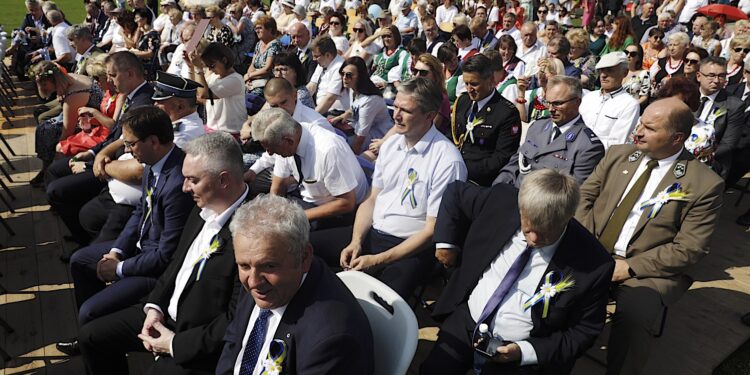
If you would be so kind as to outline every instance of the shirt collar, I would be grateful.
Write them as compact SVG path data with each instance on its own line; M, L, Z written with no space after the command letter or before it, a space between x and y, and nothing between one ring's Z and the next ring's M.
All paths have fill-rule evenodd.
M497 94L496 90L493 90L488 96L478 102L477 101L478 111L481 111L486 105L492 97L496 94Z
M561 134L563 134L568 130L581 118L580 114L577 116L572 120L560 126L559 126L553 122L553 125L558 127L559 131L560 129Z
M224 225L232 215L237 208L243 203L249 191L249 190L246 184L244 191L236 201L229 207L221 213L218 214L209 208L203 208L199 214L199 215L207 224L210 223L216 227L220 228L224 226Z
M305 158L310 151L314 151L314 147L312 135L308 130L301 126L301 131L300 140L295 153L301 157L301 158Z
M605 93L601 90L599 90L600 96L606 98L610 99L613 98L624 91L624 87L621 86L621 87L616 90L609 93Z
M422 155L426 152L428 147L439 133L433 124L430 128L414 146L410 151L406 143L406 138L402 136L402 137L398 144L398 150L410 152L412 150L421 155Z
M171 149L157 162L151 166L151 170L154 175L155 176L159 176L167 160L173 151L175 146L173 145Z
M147 84L147 81L144 80L144 81L127 95L127 100L130 101L132 100L134 96L143 86Z
M666 158L665 158L658 160L659 166L660 167L666 166L671 164L676 161L678 157L679 157L683 150L683 148L681 148L678 152ZM648 161L652 160L652 158L647 155L645 155L643 160L647 162Z
M271 310L271 311L275 317L279 319L279 321L280 321L288 306L288 304L272 309ZM300 283L300 289L302 288L301 287L305 281L308 274L309 273L304 273L302 279Z
M703 95L701 92L701 99L704 97L708 97L710 102L712 103L715 102L717 96L719 92L719 90L717 90L717 91L710 95Z
M84 58L90 55L92 50L95 46L95 44L92 44L81 56Z

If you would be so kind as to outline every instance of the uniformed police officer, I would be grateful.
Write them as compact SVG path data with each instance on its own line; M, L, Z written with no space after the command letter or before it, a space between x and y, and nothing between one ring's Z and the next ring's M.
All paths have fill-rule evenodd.
M524 142L508 163L500 172L493 184L506 183L519 187L524 176L534 170L550 168L569 173L581 184L592 172L605 152L603 145L594 133L584 123L579 113L579 106L581 101L582 89L580 80L561 75L553 77L548 83L546 97L550 111L551 118L537 120L530 125Z
M515 106L495 90L490 60L482 54L469 58L463 65L463 77L467 91L457 99L453 109L452 124L453 141L460 149L468 171L468 179L480 185L489 186L500 170L518 150L521 133L521 122L519 113Z

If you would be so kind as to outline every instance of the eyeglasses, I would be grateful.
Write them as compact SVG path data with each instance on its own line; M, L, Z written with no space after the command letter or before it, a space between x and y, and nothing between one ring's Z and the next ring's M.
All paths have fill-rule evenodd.
M329 25L334 26L339 26L342 24L339 22L335 21L331 21L330 20Z
M706 74L701 72L699 73L708 79L711 80L717 79L720 80L724 80L727 78L727 74L726 73L718 74Z
M426 77L429 75L430 71L421 69L412 68L411 71L413 76L418 77Z
M699 64L700 60L694 59L685 59L686 66L687 65L695 65Z
M341 73L341 74L343 78L352 79L353 77L353 73L351 72L345 72Z
M133 149L132 148L138 143L142 140L138 139L134 141L129 141L123 140L124 147Z
M579 98L575 96L568 99L561 101L543 101L542 104L549 108L559 108L563 106L565 104Z
M273 69L273 73L276 74L282 75L288 72L289 68L285 66L278 66L280 67L276 67Z
M541 14L548 13L548 11L546 10L538 10L537 14L538 13Z
M627 56L632 57L637 57L639 55L638 51L627 51L626 50Z
M365 30L362 28L353 28L352 30L356 33L364 32Z
M738 53L742 53L744 52L746 54L750 53L750 48L746 48L736 47L738 48L734 48L734 52Z

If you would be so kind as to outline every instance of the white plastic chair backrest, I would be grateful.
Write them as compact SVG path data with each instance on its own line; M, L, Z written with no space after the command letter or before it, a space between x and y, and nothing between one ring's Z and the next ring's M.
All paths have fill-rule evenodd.
M418 337L418 324L415 315L410 307L396 292L380 281L365 273L357 271L345 271L337 274L357 299L368 318L372 331L374 343L374 362L375 368L374 375L400 375L405 374L409 367L417 347ZM378 299L385 303L386 307L379 303Z

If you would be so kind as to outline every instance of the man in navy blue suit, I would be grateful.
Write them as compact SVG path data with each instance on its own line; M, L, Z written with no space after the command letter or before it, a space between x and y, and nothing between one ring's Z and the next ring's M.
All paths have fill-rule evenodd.
M579 189L573 177L551 169L542 169L531 173L524 178L520 190L501 184L486 188L459 182L449 185L442 199L435 229L436 256L444 265L459 265L434 307L433 314L438 320L447 317L441 326L437 342L421 367L421 374L462 374L471 368L482 369L483 374L569 373L578 357L588 349L604 327L607 298L614 262L598 241L573 217L580 198ZM488 349L486 355L478 354L474 348L483 324L488 333L496 337L500 345L494 350Z
M357 301L340 279L325 266L322 261L314 257L309 240L309 222L302 208L293 202L277 196L270 195L260 197L238 209L230 226L240 281L244 288L238 301L235 315L224 336L225 344L215 374L256 375L270 371L270 362L280 374L351 374L368 375L373 373L373 340L368 320Z
M134 304L153 289L157 279L167 267L177 246L187 218L194 205L192 197L182 191L183 180L182 167L185 153L173 144L173 133L171 121L166 113L155 107L141 107L128 112L121 118L124 146L132 152L135 159L146 165L142 179L142 199L122 232L114 242L102 242L84 248L76 252L71 259L71 272L74 282L76 299L79 309L79 322L81 326L93 319ZM58 349L64 352L77 353L77 341L58 343ZM111 286L106 287L106 282L113 282Z

